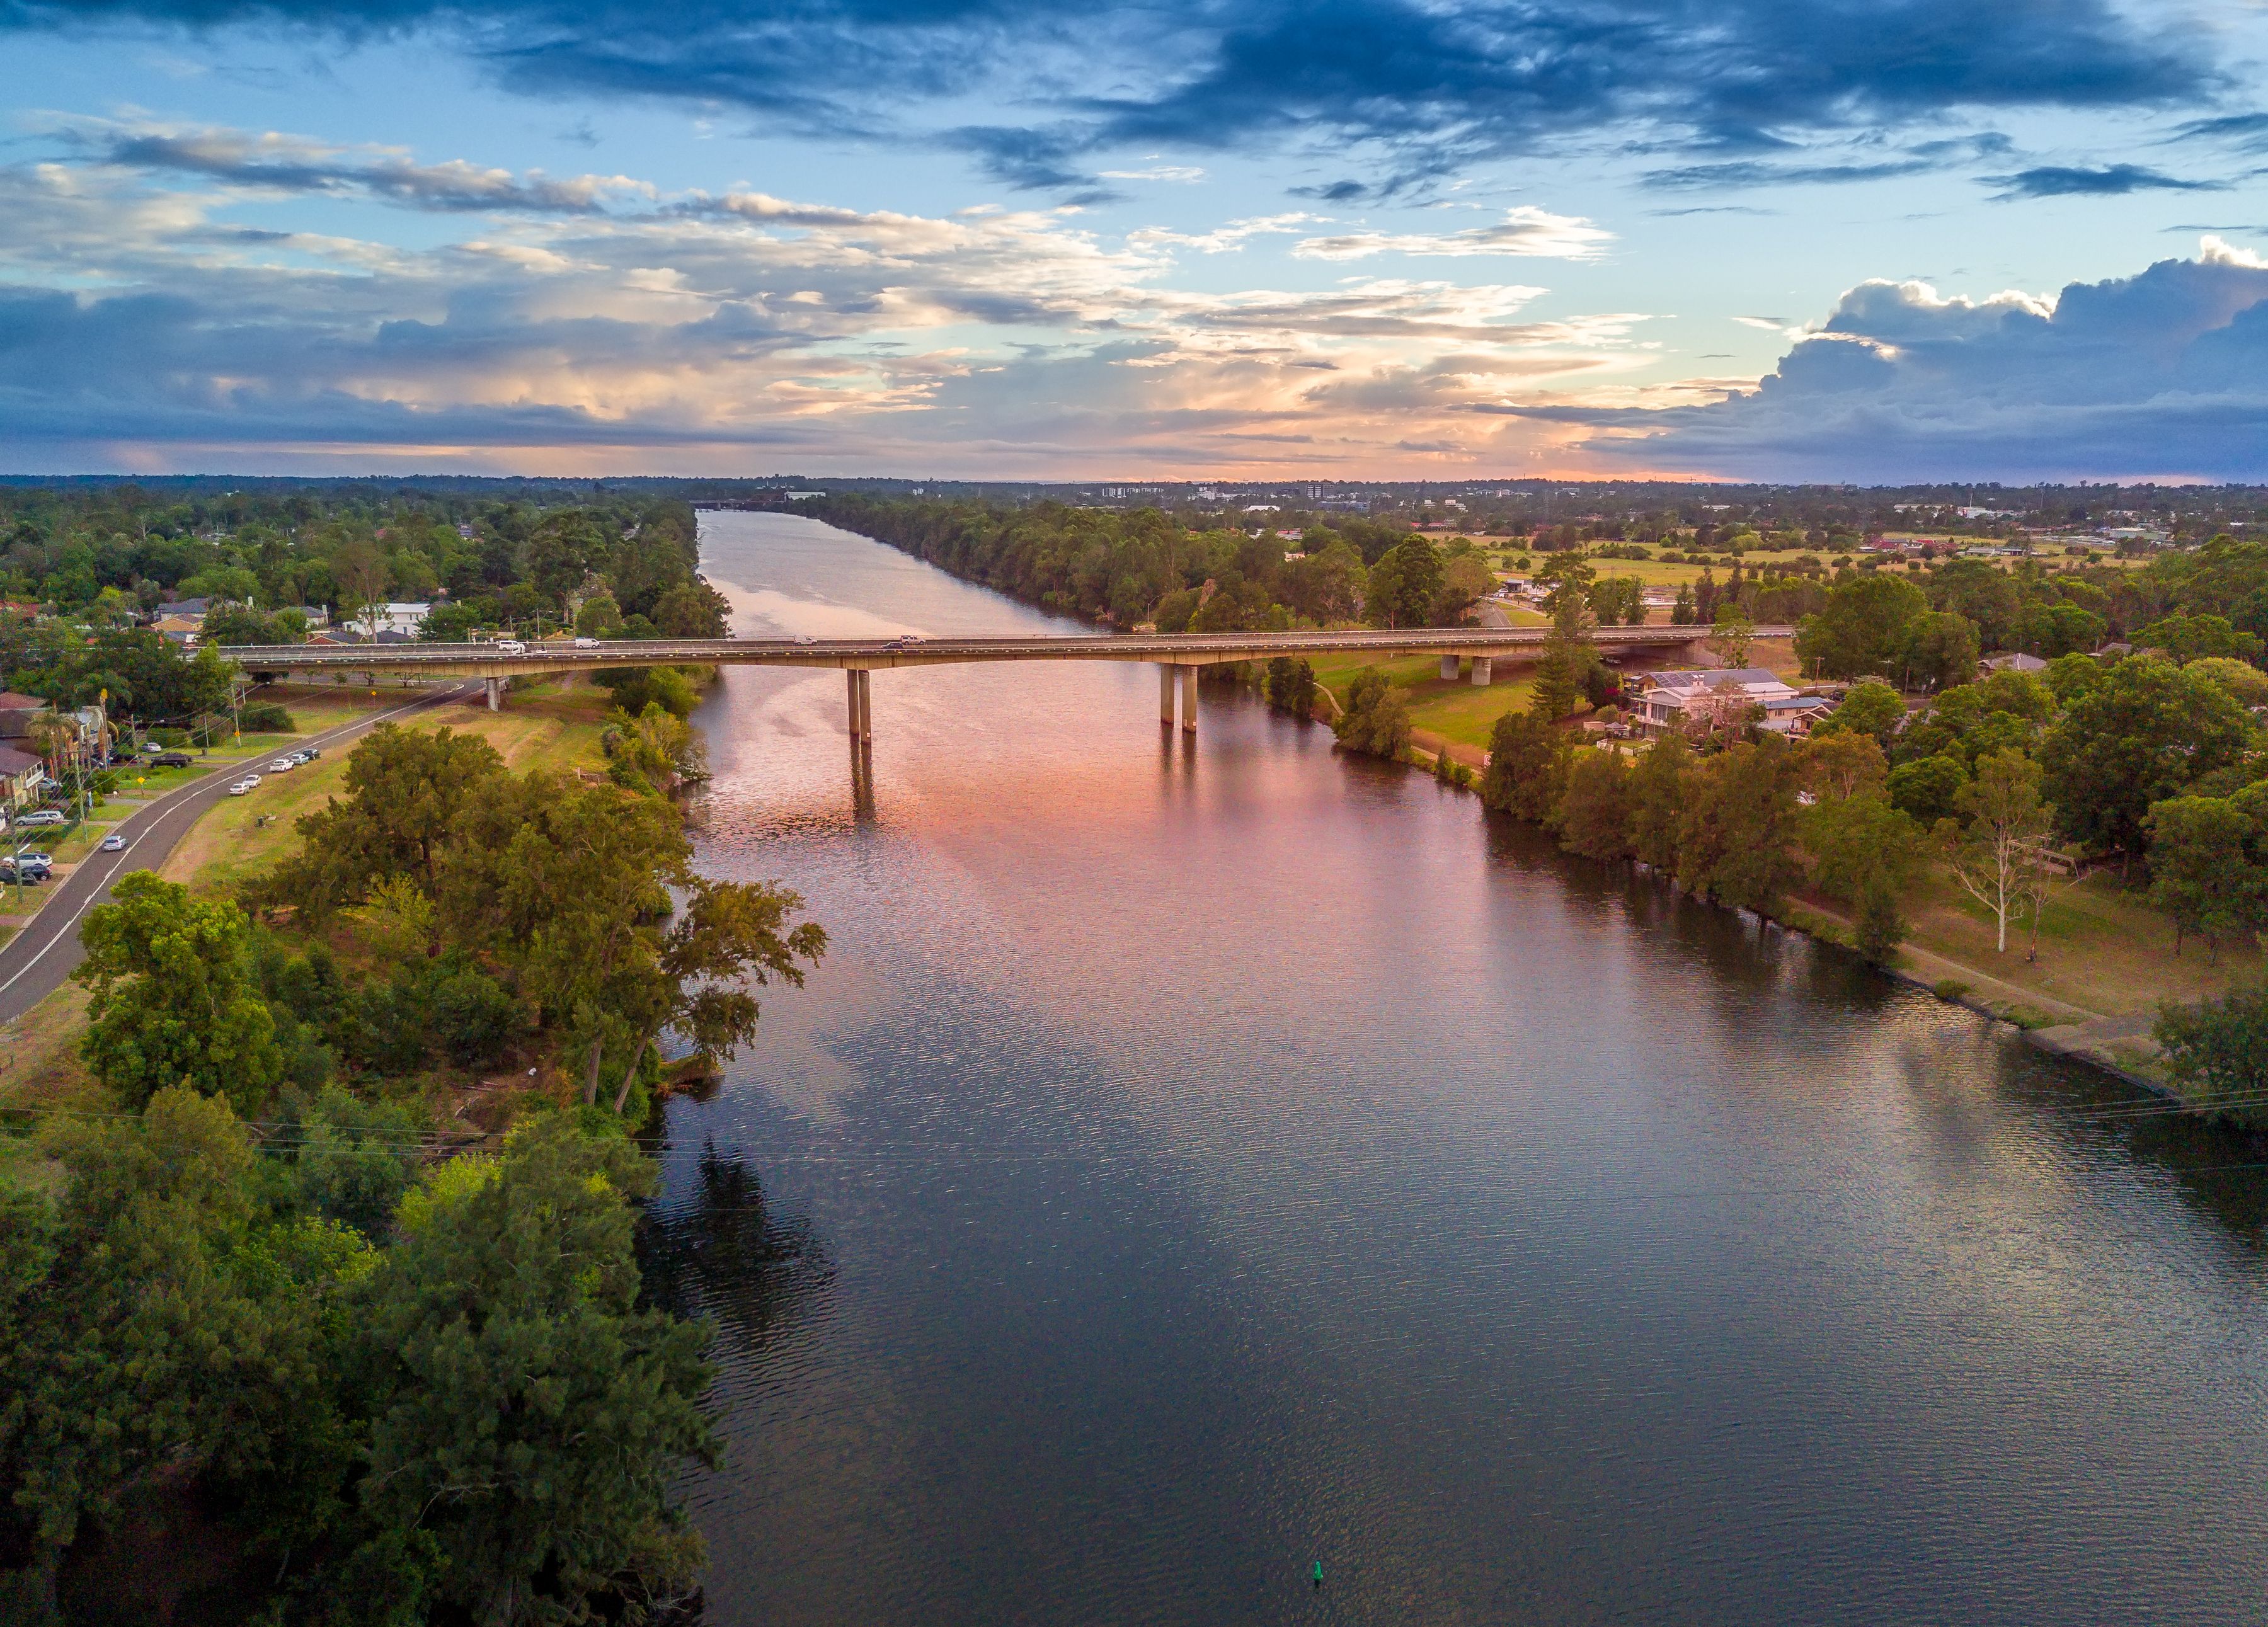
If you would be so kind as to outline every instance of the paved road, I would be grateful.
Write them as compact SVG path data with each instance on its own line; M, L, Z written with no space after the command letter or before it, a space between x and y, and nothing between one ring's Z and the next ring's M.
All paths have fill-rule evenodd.
M1531 625L1520 628L1312 630L1275 633L1072 635L1037 637L939 637L918 640L657 639L603 641L582 648L569 641L534 644L515 655L490 644L404 643L366 646L306 645L223 647L220 652L255 674L314 670L404 670L493 678L539 673L665 664L754 665L873 669L964 662L1107 660L1195 666L1278 656L1361 652L1506 657L1539 652L1550 629ZM1595 628L1591 641L1604 648L1683 645L1706 637L1707 628L1657 626ZM1757 628L1759 637L1787 637L1789 627Z
M183 785L136 812L117 829L129 843L124 852L89 854L64 880L49 885L48 901L28 926L0 949L0 1022L13 1021L62 984L84 957L77 928L87 909L106 898L115 878L130 871L157 869L202 814L226 795L227 785L256 763L236 762ZM406 704L372 715L301 741L328 749L350 740L379 723L455 700L462 702L481 694L476 686L452 685L426 692Z

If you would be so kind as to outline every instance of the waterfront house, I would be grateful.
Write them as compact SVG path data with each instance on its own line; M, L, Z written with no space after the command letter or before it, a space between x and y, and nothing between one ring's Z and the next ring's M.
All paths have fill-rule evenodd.
M1693 669L1639 674L1636 681L1645 686L1633 710L1633 721L1650 733L1690 729L1707 722L1730 722L1758 710L1757 726L1772 733L1803 734L1813 720L1831 710L1834 703L1826 696L1801 694L1766 669Z

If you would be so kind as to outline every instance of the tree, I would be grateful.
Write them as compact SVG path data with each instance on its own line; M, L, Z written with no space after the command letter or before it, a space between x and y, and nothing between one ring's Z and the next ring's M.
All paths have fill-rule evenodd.
M2235 629L2227 617L2207 614L2168 616L2137 630L2132 641L2140 647L2163 650L2181 665L2203 657L2250 660L2257 659L2267 647L2257 635Z
M2206 774L2240 761L2252 741L2252 720L2236 701L2212 680L2154 659L2131 659L2109 670L2099 687L2073 699L2043 740L2041 755L2046 793L2056 806L2064 830L2080 842L2129 856L2144 849L2148 836L2144 822L2151 805L2178 795Z
M729 607L722 595L705 583L697 579L673 586L657 599L650 616L657 629L665 637L688 638L718 638L725 636Z
M1933 828L1939 821L1954 816L1957 797L1969 782L1967 765L1960 756L1946 754L1911 760L1891 769L1888 777L1887 791L1892 804L1926 828Z
M139 870L121 877L112 887L112 902L90 909L81 931L86 957L71 975L92 990L82 1055L95 1075L137 1108L167 1087L183 1085L205 1095L225 1094L247 1109L260 1103L282 1076L284 1058L274 1040L274 1019L254 990L249 952L249 923L234 903L193 899L186 887Z
M2194 934L2205 939L2211 958L2216 961L2220 939L2260 924L2268 898L2268 881L2253 850L2260 832L2239 804L2225 798L2185 796L2154 804L2145 820L2149 839L2150 902L2168 914L2176 927L2176 954L2179 955L2183 934Z
M1599 659L1590 641L1591 617L1587 599L1572 578L1564 578L1554 593L1551 629L1545 640L1531 695L1529 710L1553 723L1572 712Z
M1465 624L1476 602L1495 590L1496 581L1484 559L1476 554L1464 553L1447 559L1442 567L1441 582L1432 609L1431 625L1454 626Z
M619 605L611 593L602 591L592 595L584 601L576 613L575 629L579 636L598 637L612 637L622 629L622 619Z
M373 541L358 538L341 548L331 560L331 572L341 596L338 604L350 621L362 623L366 632L375 635L391 580L387 561Z
M1894 659L1908 686L1946 690L1976 677L1980 652L1977 627L1962 616L1948 613L1926 611L1908 618L1897 634Z
M2240 1115L2257 1122L2258 1104L2268 1093L2268 989L2255 985L2232 990L2225 998L2185 1008L2169 1002L2162 1006L2154 1030L2174 1079L2206 1106L2230 1101L2239 1105Z
M1390 548L1369 570L1364 617L1374 625L1394 629L1428 626L1443 587L1443 565L1438 548L1425 538L1413 534Z
M1482 782L1481 795L1485 806L1539 824L1550 821L1558 806L1572 752L1565 734L1531 706L1530 710L1501 715L1492 727L1487 767Z
M1672 608L1670 619L1673 625L1691 625L1697 622L1697 607L1691 582L1680 584Z
M1270 703L1276 708L1304 718L1312 717L1317 685L1312 666L1305 658L1276 657L1270 661L1265 688Z
M302 846L251 892L258 902L294 904L308 922L321 923L340 909L365 902L375 887L395 876L408 877L429 898L437 887L442 852L461 811L483 786L504 773L503 760L483 739L449 729L417 730L387 723L372 731L349 755L345 777L346 799L327 799L324 807L299 817L295 825Z
M1888 917L1874 923L1877 936L1896 925L1896 902L1910 882L1921 847L1922 828L1879 790L1870 789L1844 799L1823 798L1804 812L1801 821L1804 844L1813 858L1812 880L1820 891L1866 910L1871 905L1879 914L1886 899L1890 909Z
M1610 749L1574 750L1570 755L1554 822L1564 847L1585 857L1605 860L1623 858L1630 855L1631 791L1631 770L1619 750Z
M697 1403L707 1380L703 1327L638 1307L641 1277L633 1248L633 1200L652 1189L652 1166L629 1141L581 1137L566 1116L553 1115L517 1131L494 1162L461 1160L401 1211L404 1234L371 1279L359 1316L357 1381L372 1398L363 1509L379 1532L416 1535L401 1560L435 1601L498 1627L586 1619L593 1595L612 1592L646 1609L688 1590L701 1558L702 1544L668 1495L677 1463L714 1458L714 1436Z
M1723 666L1731 668L1746 668L1755 636L1755 626L1746 613L1736 603L1727 602L1719 606L1708 644Z
M2268 704L2268 674L2249 662L2221 657L2202 657L2189 662L2184 669L2197 675L2204 676L2221 687L2247 709Z
M1830 677L1845 677L1892 670L1900 635L1909 621L1928 610L1928 600L1920 589L1903 578L1882 572L1866 572L1837 585L1830 593L1826 608L1804 622L1796 637L1796 652L1807 667Z
M1633 857L1657 870L1670 871L1675 866L1680 826L1688 794L1687 782L1695 758L1683 738L1672 733L1658 739L1639 758L1630 781L1628 846Z
M1755 742L1736 742L1719 754L1701 759L1686 779L1691 793L1680 818L1676 876L1681 884L1705 892L1730 907L1766 908L1801 876L1793 849L1797 832L1796 769L1793 751L1779 737L1768 735Z
M1872 735L1886 752L1908 716L1904 699L1895 688L1882 682L1865 682L1854 686L1814 733L1854 731Z
M1823 799L1844 799L1883 788L1889 770L1881 747L1872 734L1852 730L1819 733L1796 747L1798 765L1804 788Z
M1409 751L1412 732L1406 695L1390 685L1383 674L1373 668L1365 668L1350 682L1346 703L1330 725L1340 742L1350 749L1392 760L1401 760Z
M296 1186L306 1204L323 1218L351 1227L367 1238L382 1238L401 1197L417 1175L422 1149L417 1123L406 1108L389 1102L365 1103L334 1085L325 1087L298 1121L298 1140L293 1168Z
M1950 844L1951 870L1959 883L1994 917L1997 952L2006 953L2008 918L2020 906L2032 872L2043 865L2054 812L2041 801L2040 766L2020 752L2007 748L1979 760L1975 778L1955 795L1955 807L1968 821L1966 834Z

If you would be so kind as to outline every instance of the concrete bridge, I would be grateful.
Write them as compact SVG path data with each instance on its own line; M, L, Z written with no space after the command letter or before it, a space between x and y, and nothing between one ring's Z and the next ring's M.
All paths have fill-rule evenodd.
M1197 728L1197 673L1203 666L1278 658L1359 653L1384 658L1438 655L1444 681L1454 681L1468 670L1473 684L1491 683L1496 664L1539 659L1550 630L1539 628L1316 630L1290 632L840 639L670 639L537 643L512 653L493 643L339 645L223 646L219 652L259 679L327 672L482 679L490 708L500 705L505 681L514 676L661 665L743 665L840 668L847 673L850 733L855 740L871 739L870 673L875 669L976 662L1097 660L1157 663L1161 666L1161 721L1174 723L1177 688L1182 728ZM1606 654L1683 650L1706 640L1711 629L1696 625L1595 628L1590 642ZM1756 637L1788 637L1788 627L1760 627Z

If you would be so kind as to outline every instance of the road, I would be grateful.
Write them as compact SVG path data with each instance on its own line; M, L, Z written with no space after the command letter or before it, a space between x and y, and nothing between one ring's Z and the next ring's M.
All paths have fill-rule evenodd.
M158 869L198 817L225 795L228 784L255 764L237 762L180 787L138 811L115 830L129 840L124 852L92 852L63 880L53 884L46 902L29 924L0 950L0 1022L14 1021L63 983L84 957L77 926L87 909L107 897L112 883L123 872ZM407 704L365 717L298 742L330 749L382 723L453 701L479 696L478 687L459 684L429 691Z

